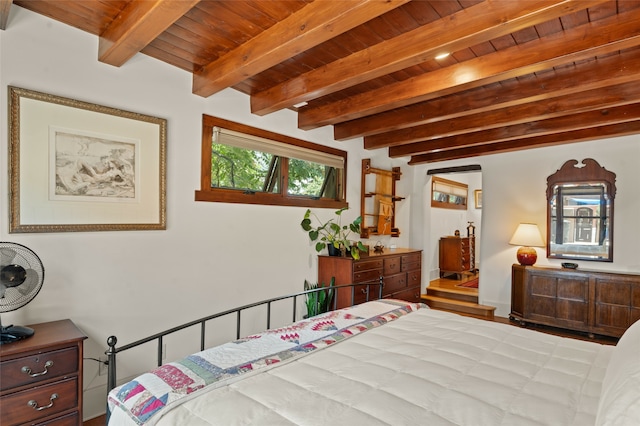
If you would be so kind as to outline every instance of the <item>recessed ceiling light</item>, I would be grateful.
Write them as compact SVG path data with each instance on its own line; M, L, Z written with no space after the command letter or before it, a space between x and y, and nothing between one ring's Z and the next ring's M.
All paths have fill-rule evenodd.
M309 104L307 103L309 102L304 101L293 105L294 107L299 108L303 107Z
M451 54L447 52L439 54L435 57L436 60L440 60L445 58L449 56Z

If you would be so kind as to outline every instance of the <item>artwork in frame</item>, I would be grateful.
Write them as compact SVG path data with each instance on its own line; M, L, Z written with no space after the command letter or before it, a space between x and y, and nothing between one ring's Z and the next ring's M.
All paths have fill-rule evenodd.
M475 208L477 209L481 209L482 207L482 190L478 189L476 190L474 190Z
M166 120L159 118L10 86L9 91L10 135L9 147L10 169L10 196L9 233L141 230L166 230Z

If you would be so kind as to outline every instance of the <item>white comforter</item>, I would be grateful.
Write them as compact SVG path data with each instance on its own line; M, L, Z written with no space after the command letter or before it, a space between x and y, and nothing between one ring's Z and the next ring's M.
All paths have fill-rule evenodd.
M346 340L272 368L245 375L243 379L217 389L205 390L196 398L189 398L156 420L159 425L306 425L595 425L602 384L609 361L615 348L594 343L557 337L508 325L483 321L425 308ZM109 425L134 424L120 410L114 410ZM639 401L635 393L630 402Z

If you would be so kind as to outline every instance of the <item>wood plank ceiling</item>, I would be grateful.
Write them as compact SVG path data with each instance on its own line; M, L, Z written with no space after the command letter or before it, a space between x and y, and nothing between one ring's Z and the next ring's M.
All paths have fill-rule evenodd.
M639 133L640 121L640 0L529 0L525 1L455 0L422 1L394 0L268 0L155 0L139 1L117 0L0 0L0 28L11 31L10 8L19 6L99 36L98 60L120 67L139 52L193 73L192 92L206 98L230 86L251 96L251 113L263 115L285 108L296 110L300 129L332 125L336 140L359 144L351 139L362 137L366 149L387 148L390 157L410 157L410 165Z

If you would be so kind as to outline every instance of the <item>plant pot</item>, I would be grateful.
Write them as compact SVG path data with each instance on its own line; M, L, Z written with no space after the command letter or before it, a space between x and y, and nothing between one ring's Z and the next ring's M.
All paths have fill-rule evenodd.
M329 256L342 256L341 250L337 248L332 244L328 244L327 247Z

